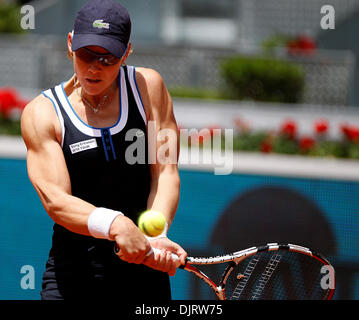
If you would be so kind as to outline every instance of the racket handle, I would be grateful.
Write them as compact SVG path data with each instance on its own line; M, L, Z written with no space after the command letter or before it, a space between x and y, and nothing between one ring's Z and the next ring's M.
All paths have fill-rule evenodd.
M151 249L147 252L146 256L148 256L152 254L153 253L160 253L161 251L162 250L157 248L151 247ZM114 247L114 252L117 256L119 254L120 250L117 246L117 244L115 244ZM173 260L175 261L179 259L179 258L176 254L172 253L171 255Z
M172 253L171 252L172 259L175 261L179 259L179 258L176 254ZM156 253L160 253L161 251L161 249L155 248L152 247L153 252ZM151 251L152 250L148 251L151 252Z

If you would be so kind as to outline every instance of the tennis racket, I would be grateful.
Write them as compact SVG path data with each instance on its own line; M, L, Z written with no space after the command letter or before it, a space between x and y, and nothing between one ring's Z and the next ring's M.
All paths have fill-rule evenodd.
M194 257L188 257L185 265L179 267L204 280L215 293L220 300L330 300L333 296L335 289L335 276L334 269L326 258L304 247L296 245L271 243L264 246L250 248L230 254L221 256L204 258ZM198 269L195 265L210 265L213 264L225 264L219 284L214 283L205 273ZM178 259L177 255L173 255L173 259ZM160 249L153 248L153 252Z

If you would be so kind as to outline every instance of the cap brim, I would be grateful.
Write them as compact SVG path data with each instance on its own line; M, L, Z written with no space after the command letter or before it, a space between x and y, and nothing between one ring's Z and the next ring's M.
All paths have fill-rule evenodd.
M126 51L127 45L111 37L103 35L91 34L74 34L72 41L72 50L75 51L83 47L90 46L99 46L105 49L118 58L122 57Z

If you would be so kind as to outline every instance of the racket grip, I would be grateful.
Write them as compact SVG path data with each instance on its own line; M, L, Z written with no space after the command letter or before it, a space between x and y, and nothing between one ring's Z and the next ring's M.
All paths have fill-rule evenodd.
M152 247L151 248L146 255L147 256L151 255L153 253L160 253L161 251L161 249L156 248ZM114 248L114 252L117 256L119 254L120 250L115 243ZM179 258L176 254L172 253L171 255L173 260L175 261L179 259Z
M176 254L172 253L171 252L172 259L175 261L179 259L179 258ZM152 247L153 252L158 253L162 252L161 251L161 249L155 248Z

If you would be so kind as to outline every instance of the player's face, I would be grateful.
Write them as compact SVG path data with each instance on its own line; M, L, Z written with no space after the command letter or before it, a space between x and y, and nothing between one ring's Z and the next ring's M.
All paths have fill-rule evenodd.
M82 48L74 52L74 68L78 78L84 91L90 95L96 95L100 94L108 89L116 79L123 60L115 57L104 48L97 46L87 46L89 47Z

